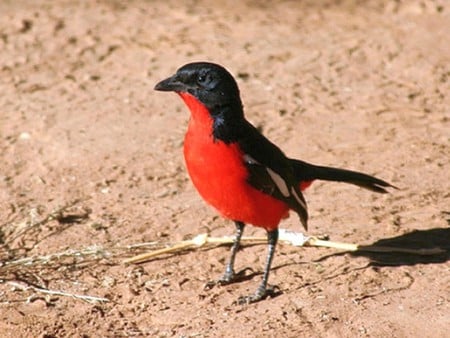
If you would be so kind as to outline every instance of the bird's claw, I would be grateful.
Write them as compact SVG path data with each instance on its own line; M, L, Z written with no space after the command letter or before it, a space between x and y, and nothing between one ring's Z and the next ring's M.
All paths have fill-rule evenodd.
M212 280L207 282L204 287L204 290L210 290L216 286L218 285L220 286L229 284L233 282L235 274L234 273L232 274L226 274L219 279L217 280Z
M281 294L282 293L280 289L278 287L274 286L268 286L270 287L263 288L259 287L253 295L239 297L233 304L238 305L244 305L258 302L259 301L266 299L268 297L273 298Z
M227 270L224 274L217 282L218 284L222 285L226 285L232 283L234 279L235 280L237 275L236 274L234 271L235 270Z
M205 284L203 289L206 290L210 290L216 286L217 285L217 281L211 280L213 281L209 281Z
M231 284L237 281L243 280L246 275L246 272L249 271L253 272L253 269L252 269L248 267L236 273L232 270L226 270L224 274L220 279L207 282L204 287L205 290L210 290L214 287L218 285L221 286Z

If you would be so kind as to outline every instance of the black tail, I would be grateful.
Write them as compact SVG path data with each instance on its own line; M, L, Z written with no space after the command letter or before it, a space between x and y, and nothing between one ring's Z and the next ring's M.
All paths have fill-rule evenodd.
M389 193L385 188L391 187L392 188L399 189L398 188L382 180L372 176L362 173L348 170L329 167L313 165L299 160L291 159L293 165L297 181L312 181L317 179L322 180L341 182L350 183L375 192L382 193Z

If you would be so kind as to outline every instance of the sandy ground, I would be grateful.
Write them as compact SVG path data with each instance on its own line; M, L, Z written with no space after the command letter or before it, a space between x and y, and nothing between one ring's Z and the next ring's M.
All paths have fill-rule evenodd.
M448 1L243 1L133 1L0 1L0 332L2 337L81 337L120 336L235 337L448 337L450 324L450 7ZM328 234L332 240L357 243L395 245L407 248L441 247L446 252L432 256L385 254L346 254L333 249L279 246L270 281L280 289L281 295L256 304L241 306L232 304L240 296L252 292L260 281L266 246L245 247L237 256L237 269L254 269L243 282L204 291L205 283L221 275L230 247L194 250L157 259L140 265L122 265L123 259L149 249L135 246L144 242L174 242L205 232L219 236L232 234L235 226L221 218L198 197L187 176L182 157L182 142L189 114L177 96L153 91L153 85L187 62L207 59L225 65L238 79L248 118L289 155L319 164L341 166L374 174L402 188L387 195L378 195L351 186L318 182L306 192L310 213L310 235ZM290 217L281 227L301 231L297 217ZM248 227L246 235L265 235L262 230Z

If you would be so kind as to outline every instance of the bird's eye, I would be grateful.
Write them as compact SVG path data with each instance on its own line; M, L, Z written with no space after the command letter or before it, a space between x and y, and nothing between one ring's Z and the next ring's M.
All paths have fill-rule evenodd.
M202 84L203 84L207 81L207 77L206 74L199 74L198 78L197 79L197 83Z

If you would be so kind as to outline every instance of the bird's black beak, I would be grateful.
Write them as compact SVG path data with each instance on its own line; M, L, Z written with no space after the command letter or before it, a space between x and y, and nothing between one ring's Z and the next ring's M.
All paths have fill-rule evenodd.
M170 91L181 92L185 90L186 85L177 78L177 74L174 75L156 84L154 88L155 90L160 91Z

